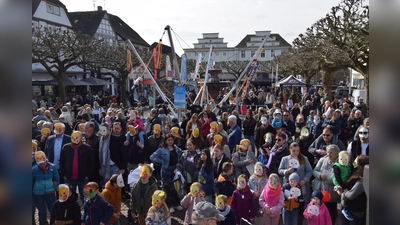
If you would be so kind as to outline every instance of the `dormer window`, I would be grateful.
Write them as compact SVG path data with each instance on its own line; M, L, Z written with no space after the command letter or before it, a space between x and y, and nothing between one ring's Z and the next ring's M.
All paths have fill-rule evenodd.
M47 11L47 12L52 14L57 15L59 16L60 14L60 7L50 4L47 3L46 7Z

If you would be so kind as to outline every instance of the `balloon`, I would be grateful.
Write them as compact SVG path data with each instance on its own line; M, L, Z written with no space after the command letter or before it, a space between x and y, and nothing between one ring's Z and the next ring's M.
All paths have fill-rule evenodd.
M322 201L325 202L329 202L329 201L331 198L330 193L327 191L322 191L323 197Z

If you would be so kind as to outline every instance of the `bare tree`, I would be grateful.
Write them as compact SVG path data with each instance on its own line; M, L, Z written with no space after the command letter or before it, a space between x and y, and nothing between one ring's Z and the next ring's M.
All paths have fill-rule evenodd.
M79 66L85 64L84 55L94 50L100 45L100 41L92 39L86 35L73 32L69 30L62 30L58 28L41 27L33 32L32 41L32 63L40 63L46 70L58 83L58 96L65 102L66 98L65 87L65 79L67 70L75 66Z
M352 63L348 66L364 75L365 79L365 84L367 91L367 96L369 93L369 6L364 4L364 0L343 0L338 6L332 7L331 12L324 18L320 20L314 25L318 31L324 35L326 39L347 53Z
M246 60L242 61L228 61L220 62L221 68L225 69L228 73L232 75L237 79L238 79L241 74L249 63L249 60Z
M89 60L88 66L90 70L95 71L102 76L109 75L113 77L115 81L119 86L121 91L121 102L125 105L127 105L126 86L131 70L128 70L127 66L128 60L128 56L127 52L128 48L125 44L111 45L106 44L102 44L93 53L87 56ZM150 54L148 48L142 48L136 47L137 51L145 63L150 58ZM130 56L131 63L131 67L134 68L140 66L141 64L139 60L135 54L131 53Z

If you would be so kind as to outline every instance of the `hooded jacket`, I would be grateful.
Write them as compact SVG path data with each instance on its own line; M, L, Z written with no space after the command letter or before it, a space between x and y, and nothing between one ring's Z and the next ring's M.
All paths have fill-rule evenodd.
M81 223L81 212L80 207L78 201L77 203L78 196L76 192L72 192L71 196L64 202L61 202L58 200L54 203L51 214L50 224L54 224L56 220L57 221L64 221L62 222L70 221L70 223L66 223L66 225L80 225Z
M105 189L103 189L102 194L103 198L108 202L114 207L114 213L120 212L121 210L121 189L122 188L118 187L117 188L112 185L110 181L108 181L105 186ZM112 224L118 219L112 216L108 223Z
M150 177L146 192L145 193L143 202L141 202L140 191L140 187L141 179L140 179L134 183L132 187L131 194L130 208L132 213L136 213L146 215L149 209L152 205L152 196L154 192L158 189L156 180L154 177Z
M54 186L53 181L55 181L60 184L60 179L59 174L56 168L53 164L50 163L50 169L44 174L38 170L38 165L34 165L32 168L32 172L33 190L33 194L38 195L44 195L48 193L56 191Z
M327 208L323 202L321 202L321 205L319 209L319 214L318 216L314 216L310 219L308 219L309 214L307 210L308 206L313 205L313 204L314 203L310 202L305 209L304 213L303 214L306 219L307 219L308 225L332 225L332 220L331 220L329 212Z

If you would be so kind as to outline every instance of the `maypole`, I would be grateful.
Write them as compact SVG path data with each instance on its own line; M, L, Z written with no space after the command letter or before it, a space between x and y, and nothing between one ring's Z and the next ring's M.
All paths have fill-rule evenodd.
M219 103L220 107L222 104L222 103L226 101L231 95L233 91L239 87L239 84L244 75L248 72L248 69L249 67L253 62L255 60L258 58L265 43L268 37L269 36L265 36L265 37L262 43L255 53L252 59L248 64L241 74L237 80L235 84L232 88L224 97ZM214 111L216 108L213 109L213 110Z
M202 108L203 104L204 94L206 91L208 94L206 83L207 85L208 76L208 72L210 65L210 61L213 47L211 44L210 47L208 59L207 65L205 78L204 83L203 87L202 85L202 91L203 89L202 93L200 105Z
M177 115L171 106L174 103L169 99L168 99L160 88L152 75L145 64L142 59L138 53L136 49L129 39L127 41L130 47L136 56L139 60L142 66L144 67L145 71L146 72L148 73L151 80L152 80L156 90L157 90L160 95L164 101L169 102L168 107L172 114L176 117L177 117Z

